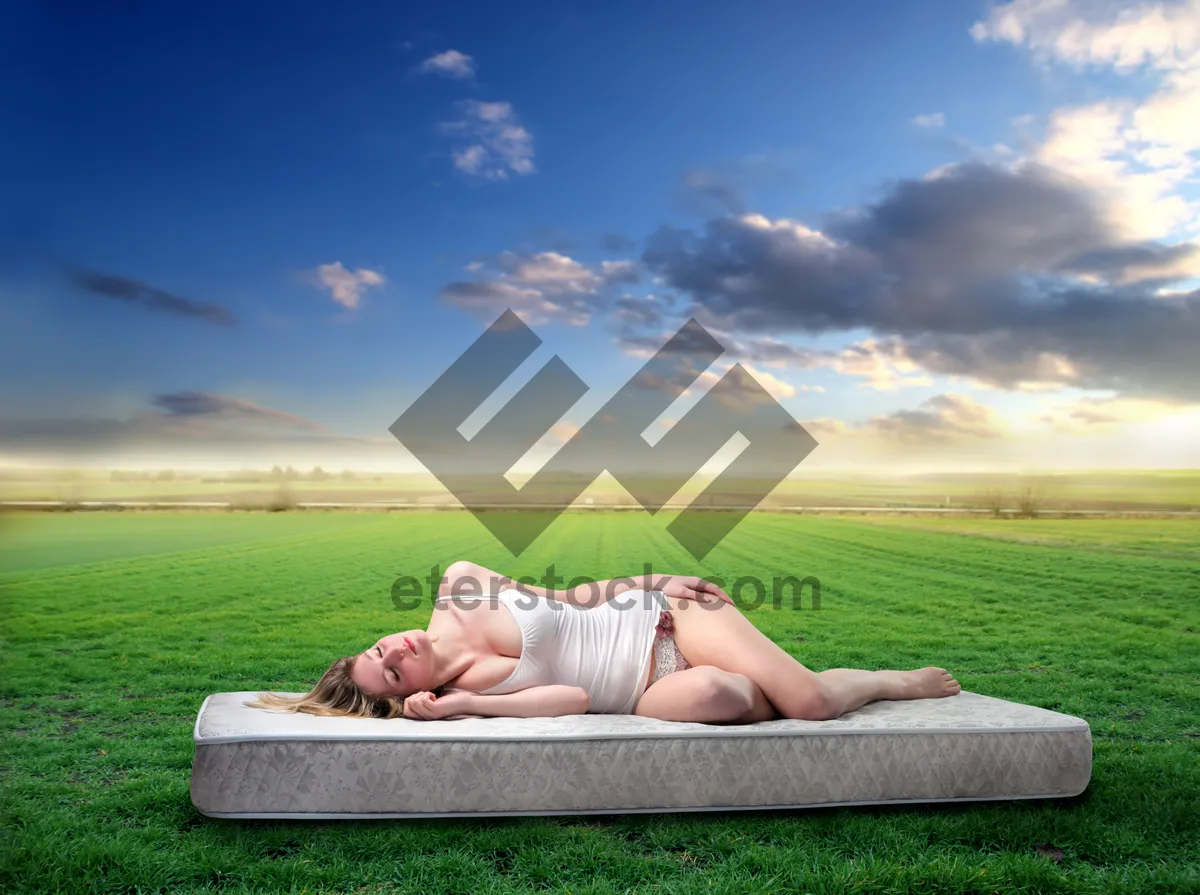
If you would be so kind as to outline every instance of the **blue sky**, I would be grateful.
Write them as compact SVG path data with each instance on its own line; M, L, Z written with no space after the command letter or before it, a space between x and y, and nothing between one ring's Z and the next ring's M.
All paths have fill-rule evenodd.
M1194 465L1195 452L1161 445L1199 432L1185 346L1196 334L1197 143L1181 123L1200 108L1200 6L1168 2L1131 21L1104 7L1023 0L1003 5L941 2L856 9L789 3L302 5L17 8L2 59L7 221L0 222L3 347L0 455L10 462L65 458L80 462L256 466L269 461L381 466L405 459L386 427L508 306L545 340L506 392L557 353L593 390L562 422L560 441L644 362L646 351L695 315L823 444L813 459L829 465Z

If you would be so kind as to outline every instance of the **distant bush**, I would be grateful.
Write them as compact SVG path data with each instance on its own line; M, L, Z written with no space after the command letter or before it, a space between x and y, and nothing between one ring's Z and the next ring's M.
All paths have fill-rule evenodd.
M981 498L981 502L984 508L991 512L993 518L1000 518L1003 514L1005 507L1006 498L1003 489L994 489L985 492Z
M279 512L296 509L297 503L290 489L286 485L282 485L275 495L268 500L264 508L270 512Z
M298 504L293 493L286 483L282 483L274 494L269 495L253 494L241 495L231 500L228 505L230 510L241 511L257 511L282 512L296 509Z
M1038 518L1045 501L1045 497L1040 487L1031 485L1025 487L1019 494L1017 506L1018 516L1025 518Z

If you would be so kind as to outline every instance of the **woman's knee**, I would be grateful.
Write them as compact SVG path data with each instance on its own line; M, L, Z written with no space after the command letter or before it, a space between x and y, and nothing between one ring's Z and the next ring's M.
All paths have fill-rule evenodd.
M827 684L819 678L810 685L791 695L786 704L777 707L785 717L794 719L816 721L832 720L841 716L843 711L840 701Z
M737 718L751 711L754 705L753 692L754 683L750 678L744 675L729 672L710 666L704 666L700 675L703 701L721 716Z

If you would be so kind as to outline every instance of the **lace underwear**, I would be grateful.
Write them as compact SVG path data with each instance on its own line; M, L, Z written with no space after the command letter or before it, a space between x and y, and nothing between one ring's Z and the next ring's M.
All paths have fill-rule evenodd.
M674 638L674 623L671 611L663 610L656 628L656 637L654 643L655 669L650 685L669 674L684 670L691 667L678 648Z

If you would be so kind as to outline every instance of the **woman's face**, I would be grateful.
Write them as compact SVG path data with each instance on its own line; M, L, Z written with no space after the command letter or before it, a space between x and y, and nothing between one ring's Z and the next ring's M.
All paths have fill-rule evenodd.
M411 630L383 637L356 657L351 674L352 680L362 691L371 696L387 696L404 697L420 691L432 689L433 661L432 644L425 630Z

